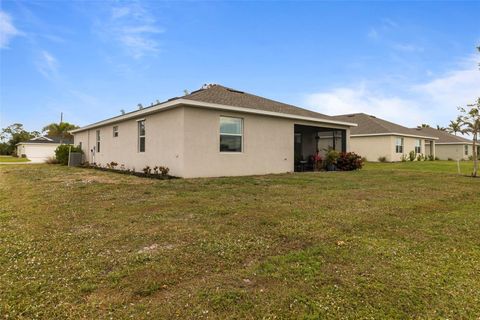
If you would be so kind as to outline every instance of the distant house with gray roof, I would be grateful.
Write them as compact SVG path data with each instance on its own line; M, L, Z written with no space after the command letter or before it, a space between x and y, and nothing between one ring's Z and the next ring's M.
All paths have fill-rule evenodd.
M468 160L474 154L472 141L463 137L454 135L444 131L433 128L428 127L420 128L413 129L418 132L426 135L430 135L438 137L438 140L435 141L436 151L436 156L441 160Z
M333 118L343 121L356 123L358 127L352 127L350 131L350 150L367 158L368 161L379 161L380 158L385 158L388 162L401 161L402 157L413 151L418 154L435 156L435 141L439 139L434 135L408 128L392 122L370 115L363 113L348 114L335 116Z
M55 151L57 147L61 144L70 144L74 141L70 138L67 139L58 137L40 136L42 137L36 137L26 141L21 142L16 145L16 152L17 156L21 157L25 157L29 159L33 162L44 162L50 158L55 157Z

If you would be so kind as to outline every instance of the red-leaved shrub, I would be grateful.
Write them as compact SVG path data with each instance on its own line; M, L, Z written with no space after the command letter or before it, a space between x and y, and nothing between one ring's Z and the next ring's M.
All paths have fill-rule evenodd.
M349 171L361 169L363 165L363 162L362 157L353 152L342 152L337 160L336 165L337 170L344 171Z

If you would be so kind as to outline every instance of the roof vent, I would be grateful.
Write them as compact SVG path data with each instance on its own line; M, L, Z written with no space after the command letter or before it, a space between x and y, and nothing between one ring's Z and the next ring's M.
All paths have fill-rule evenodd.
M244 94L245 92L229 88L227 88L228 91L236 93Z
M213 87L214 85L215 87L215 84L209 83L210 84L205 84L200 88L203 89L208 89Z

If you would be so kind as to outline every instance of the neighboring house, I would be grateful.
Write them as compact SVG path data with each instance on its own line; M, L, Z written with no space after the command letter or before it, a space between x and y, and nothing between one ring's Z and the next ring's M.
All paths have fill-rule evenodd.
M410 151L414 151L418 154L431 154L435 156L435 142L438 138L429 134L425 134L409 128L363 113L350 114L334 116L334 118L341 121L358 123L358 127L352 127L350 138L350 150L364 156L369 161L379 161L379 157L385 157L388 162L401 161L403 155L408 155Z
M142 109L105 120L71 131L74 135L75 144L81 146L87 161L103 165L113 161L130 169L141 171L146 166L168 166L171 174L180 177L204 177L249 175L290 172L295 170L294 159L313 155L317 149L332 147L339 151L348 151L350 128L356 124L311 111L218 85L209 85L187 95L179 97Z
M473 149L473 143L472 141L462 137L450 134L450 133L432 128L416 128L415 130L423 134L427 135L431 135L435 136L439 138L435 143L436 155L440 160L446 160L450 159L455 160L467 160L474 154Z
M60 145L60 138L54 137L49 137L44 136L40 137L33 138L27 141L21 142L16 145L16 152L17 156L21 157L23 156L29 159L33 162L44 162L50 158L55 156L55 152L56 148ZM69 139L65 140L61 141L65 144L70 144L74 142Z

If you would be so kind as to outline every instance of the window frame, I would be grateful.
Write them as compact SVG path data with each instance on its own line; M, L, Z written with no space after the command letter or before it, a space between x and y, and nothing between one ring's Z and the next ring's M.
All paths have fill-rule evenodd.
M119 127L120 126L116 125L112 127L113 137L114 138L120 137L119 136Z
M141 119L137 120L137 152L140 153L145 153L146 151L146 123L145 119ZM140 127L142 123L143 125L143 135L141 135L141 131ZM141 140L143 137L143 150L141 150Z
M236 116L234 116L220 115L219 120L218 133L219 131L218 140L218 151L223 154L240 154L244 153L244 118ZM223 136L239 136L241 140L240 147L240 151L222 151L221 148L221 137ZM222 118L235 119L239 119L240 121L241 129L239 134L237 133L222 133L221 130Z
M402 137L396 137L395 146L395 150L397 154L403 154L404 152L404 138ZM399 145L398 143L400 140L401 144Z
M468 153L469 150L468 145L464 145L464 155L467 156L468 156L469 152Z
M99 129L97 130L96 131L96 148L95 152L98 153L100 153L101 147L101 135L100 131L102 130Z
M422 152L422 146L421 139L416 139L415 145L414 149L416 154L421 154ZM418 151L417 149L418 147Z

